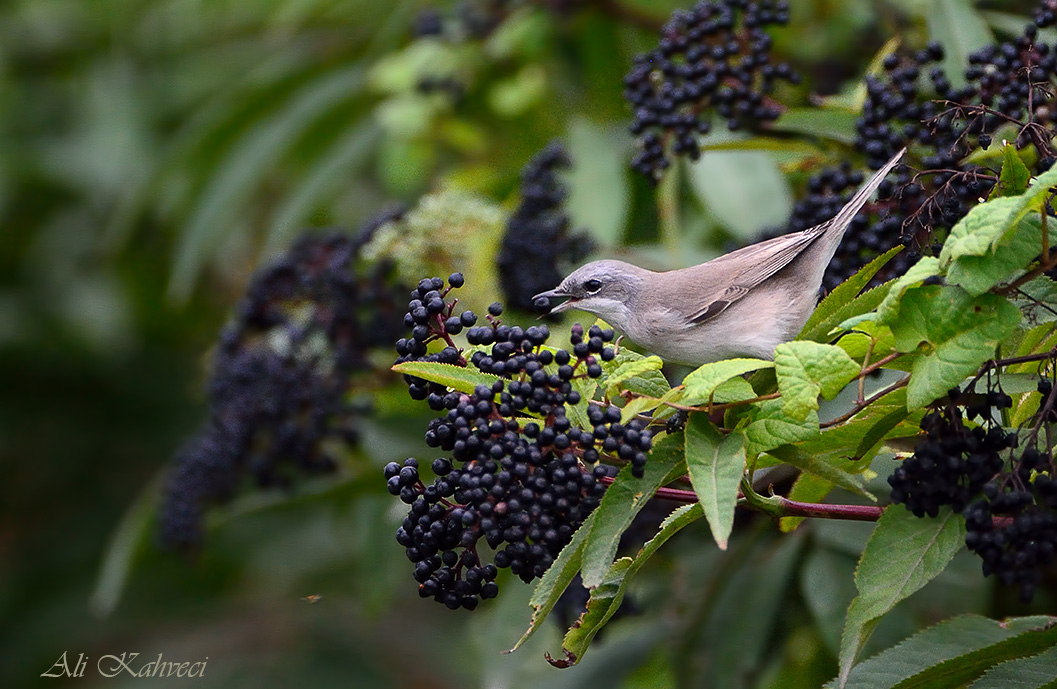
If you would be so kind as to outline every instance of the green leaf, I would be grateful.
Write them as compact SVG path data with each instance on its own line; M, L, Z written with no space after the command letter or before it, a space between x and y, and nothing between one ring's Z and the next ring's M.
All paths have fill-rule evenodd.
M772 130L803 134L846 144L853 143L856 135L855 127L859 112L845 109L809 107L793 107L785 110L779 118L768 126Z
M860 374L861 367L841 348L831 345L805 341L794 341L778 345L775 351L775 368L783 411L797 421L804 421L812 411L818 412L818 395L831 399Z
M859 594L850 605L841 642L839 679L841 688L845 687L855 661L879 620L899 602L918 590L941 572L963 545L965 534L964 520L949 509L943 510L937 518L920 519L898 505L885 510L878 522L860 560L855 579Z
M897 350L907 352L915 351L924 342L926 346L924 353L913 362L908 390L908 406L912 409L925 406L970 375L985 361L993 356L998 343L1011 334L1020 322L1020 311L1004 298L990 294L973 296L958 287L933 285L920 287L907 292L902 301L899 320L891 325Z
M1014 303L1022 312L1027 323L1033 325L1052 322L1057 320L1057 282L1044 275L1040 275L1025 284L1020 286L1018 294L1012 298Z
M767 454L795 467L806 473L824 480L826 485L837 486L875 501L876 499L865 487L863 481L860 477L845 471L824 457L810 452L806 452L794 445L784 445L769 450Z
M597 511L591 514L574 534L570 542L566 545L536 586L530 600L533 611L529 626L514 646L504 653L512 653L524 644L539 628L561 596L580 570L586 538L594 522Z
M584 585L591 589L601 584L613 563L621 534L629 527L635 516L647 503L659 487L686 473L682 436L665 435L654 445L646 464L644 476L640 478L632 477L630 466L624 467L606 491L599 506L592 514L593 524L584 547L582 569Z
M982 294L1001 282L1021 272L1038 256L1041 246L1041 221L1037 214L1012 218L1023 204L1022 197L1003 197L975 207L955 225L941 252L940 259L947 272L947 283L961 286L973 294Z
M619 608L625 596L628 585L638 571L660 547L683 528L704 515L700 503L678 507L663 521L657 534L641 548L634 558L624 557L613 563L600 585L592 590L585 611L567 633L563 641L563 650L578 662L588 650L591 641L604 625L609 621Z
M991 199L1008 196L1017 196L1023 193L1028 189L1031 173L1020 156L1015 146L1005 142L1002 148L1003 161L998 184L994 188L990 196Z
M941 43L944 49L943 69L956 87L965 85L964 73L970 53L988 44L993 43L995 39L983 18L970 0L933 0L927 4L926 17L929 37Z
M720 385L745 373L766 368L773 368L774 363L766 360L747 358L740 358L720 361L703 365L686 376L683 382L684 391L679 402L685 405L694 406L706 404L710 402Z
M792 197L787 179L780 171L772 155L762 151L709 151L689 166L691 185L707 210L721 224L742 240L755 239L763 228L778 226L787 220L792 208Z
M626 423L638 414L654 410L662 404L661 400L657 398L645 397L637 397L630 400L621 410L621 423Z
M392 366L392 370L399 373L424 379L471 395L477 385L492 386L498 377L482 373L472 368L437 362L409 361Z
M874 656L855 667L845 685L850 689L884 689L889 687L935 689L946 687L964 687L978 677L983 676L973 687L980 689L999 689L1005 685L984 681L993 674L1008 674L1011 663L998 665L1009 659L1020 657L1027 661L1036 660L1038 651L1047 651L1044 655L1053 653L1056 617L1038 616L993 620L977 615L962 615L933 626ZM1020 689L1043 686L1039 683L1024 681L1010 686ZM1024 680L1033 675L1030 671L1020 677ZM1057 672L1057 666L1050 666L1049 672ZM836 680L825 686L836 687Z
M606 390L606 396L612 399L617 396L622 385L636 377L644 381L644 385L653 386L657 381L646 382L644 376L651 372L658 372L663 368L664 362L657 356L649 356L644 358L633 360L627 360L620 364L605 380Z
M873 277L896 255L903 249L899 245L874 259L855 274L840 284L821 301L806 323L797 339L819 341L825 341L834 329L847 319L874 310L887 293L889 283L864 293L860 294Z
M908 289L919 284L930 277L941 275L940 262L937 257L924 256L903 275L890 282L890 286L887 294L877 309L876 321L883 325L890 325L898 319L902 297ZM841 327L848 327L843 323Z
M153 546L153 527L158 509L158 500L162 480L156 479L145 488L125 512L105 549L96 582L89 601L89 606L93 613L101 617L109 616L116 607L121 598L131 570L138 556Z
M817 412L810 411L805 419L797 420L785 413L780 399L770 399L753 404L747 415L749 422L744 429L746 440L746 452L750 457L780 446L814 438L819 435L819 422Z
M685 436L685 456L691 482L705 513L713 536L720 549L725 550L733 525L738 488L744 472L746 458L744 437L739 433L731 433L724 437L702 413L693 413L688 419Z
M628 390L636 394L659 398L668 392L671 388L667 380L660 371L659 358L655 356L644 356L625 347L621 347L617 352L615 357L608 362L600 362L604 373L594 382L606 391L615 385L610 381L614 375L621 375L623 380L618 381L624 390ZM639 365L646 361L650 361L641 372L627 376L623 376L624 371L633 370L632 364Z
M990 669L968 688L970 689L1021 689L1025 687L1053 687L1057 680L1057 645L1037 655L1020 658L1002 663Z
M613 127L594 123L582 117L575 117L569 128L569 149L573 167L568 174L569 195L565 206L575 227L585 227L598 242L606 247L619 245L623 236L630 204L629 182L626 168L627 148L625 132L617 130ZM606 190L603 195L598 190Z

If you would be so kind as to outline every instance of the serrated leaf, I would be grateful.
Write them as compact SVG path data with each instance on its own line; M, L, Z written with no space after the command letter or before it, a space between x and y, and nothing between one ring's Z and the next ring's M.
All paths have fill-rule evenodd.
M1043 274L1020 286L1017 295L1012 297L1013 303L1023 312L1025 321L1033 325L1054 322L1057 318L1057 282Z
M685 451L686 463L692 485L704 510L712 535L720 549L725 550L733 525L738 489L744 471L746 458L744 437L736 432L723 436L713 425L704 413L693 413L688 419L685 435Z
M437 383L461 392L472 394L477 385L483 385L491 387L498 377L482 373L472 368L437 362L409 361L392 366L392 370L399 373L416 377L432 382Z
M1038 256L1041 246L1041 220L1037 213L1007 221L1023 203L1021 197L1003 197L975 207L955 225L942 251L940 259L947 272L947 282L962 287L973 294L982 294L998 284L1020 273Z
M694 406L708 404L717 389L725 382L748 372L766 368L773 368L773 362L760 359L746 358L737 358L706 364L698 368L686 376L683 382L684 391L680 401L683 405Z
M626 593L627 586L638 571L660 547L683 528L704 515L700 504L683 505L673 511L662 523L657 534L641 548L634 558L624 557L614 563L599 586L592 591L585 611L567 633L563 641L563 649L567 654L575 657L577 662L582 659L589 647L591 641L599 631L611 618L620 607Z
M635 378L643 379L645 375L651 372L659 372L663 367L664 363L658 356L650 356L640 359L623 361L605 380L606 390L606 396L612 399L617 395L622 385ZM637 385L627 385L628 389L655 384L651 382L644 381Z
M993 189L989 198L995 198L1009 196L1018 196L1026 191L1031 177L1031 173L1020 156L1015 146L1009 143L1005 143L1002 148L1002 166L998 183Z
M839 679L841 688L845 687L855 661L880 618L899 602L918 590L942 571L964 543L965 529L964 520L949 509L942 510L937 518L919 519L900 506L892 506L885 510L878 522L860 560L855 579L859 594L850 605L841 642Z
M1001 620L993 620L977 615L961 615L921 631L897 645L866 660L854 668L846 686L852 689L865 689L918 686L927 688L952 686L965 687L969 680L958 676L958 666L963 662L970 664L1001 648L1006 643L1023 644L1025 635L1037 635L1039 630L1054 622L1057 618L1042 615ZM923 684L917 679L940 667L952 673L949 678L956 684L950 684L942 673L935 673L932 677L933 684ZM973 687L991 689L997 685L976 683ZM1039 686L1035 684L1018 684L1016 689ZM826 688L836 687L837 682L827 683ZM1042 633L1052 633L1052 628ZM991 660L992 665L1001 661ZM980 674L974 670L973 676Z
M902 303L899 320L891 325L897 351L914 352L923 342L927 345L925 351L913 362L908 390L908 406L912 409L927 405L977 370L982 363L993 356L998 343L1010 335L1020 322L1020 311L1004 298L990 294L974 296L959 287L934 285L920 287L907 292Z
M794 445L785 445L768 450L768 454L805 472L816 476L831 484L876 501L875 497L867 490L861 477L845 471L823 457L812 453L806 452Z
M656 364L660 359L655 356L644 356L625 347L618 350L615 357L608 362L600 362L604 373L594 382L603 389L608 391L613 385L611 381L612 377L619 374L626 367L646 361L650 361L645 370L640 373L627 377L621 382L623 388L637 394L656 398L660 398L672 388Z
M593 588L601 584L613 563L620 537L659 487L685 474L684 453L681 435L665 435L655 443L646 464L644 476L640 478L632 477L630 466L625 466L607 489L598 508L592 513L593 525L587 536L582 558L582 570L584 586Z
M743 429L746 440L746 452L750 457L780 446L794 443L819 436L819 422L817 412L811 411L804 420L794 419L784 412L781 399L769 399L754 403L746 415L750 423Z
M1039 654L1004 662L985 672L969 689L1022 689L1026 687L1040 688L1053 686L1057 681L1057 646Z
M852 317L871 311L877 307L887 293L888 283L865 293L860 294L870 281L903 247L897 246L877 257L849 278L841 283L823 298L809 318L797 339L802 340L824 341L829 338L831 332L844 321Z
M844 350L836 346L806 341L794 341L781 344L776 347L774 363L783 411L797 421L804 421L813 410L817 412L819 394L830 400L861 372L861 368Z
M595 518L595 513L592 513L574 534L571 540L563 549L536 586L530 600L533 610L529 626L517 642L506 653L512 653L524 644L539 628L561 596L580 570L586 537L592 526Z
M903 275L890 282L888 293L877 308L876 322L882 325L891 325L898 319L901 302L905 292L930 277L937 276L941 274L939 258L924 256ZM841 327L848 327L843 323Z

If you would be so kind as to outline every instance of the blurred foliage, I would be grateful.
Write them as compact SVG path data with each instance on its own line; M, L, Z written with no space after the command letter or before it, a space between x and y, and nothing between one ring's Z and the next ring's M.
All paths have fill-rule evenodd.
M410 28L423 3L309 0L10 0L0 8L0 456L5 473L0 550L0 685L33 686L62 653L89 656L85 684L133 685L133 678L107 680L93 671L100 655L130 652L194 662L210 658L201 686L509 686L817 686L834 675L843 613L855 592L850 574L870 528L860 525L815 523L794 538L781 538L762 517L741 516L729 553L716 550L703 522L690 526L637 579L638 616L615 624L587 661L560 674L541 661L542 649L557 647L559 629L549 627L516 655L501 656L526 626L530 588L510 583L495 603L467 616L419 601L393 533L400 516L379 477L382 463L411 454L426 455L420 418L400 389L373 390L376 416L365 422L363 447L338 476L301 485L288 494L251 495L216 513L206 549L192 560L159 553L150 517L164 465L204 412L204 356L256 264L283 248L303 225L354 226L390 201L412 202L427 191L480 195L486 204L509 205L520 166L550 139L564 138L574 160L569 211L611 254L625 252L659 266L687 265L783 216L793 194L780 174L827 149L734 155L716 171L707 163L692 172L676 235L661 231L652 189L626 169L630 144L619 83L633 55L656 41L652 30L680 3L643 1L521 4L486 38L411 41ZM890 36L974 41L991 23L998 33L1031 4L991 3L1002 12L979 14L965 1L794 1L791 25L776 33L776 47L808 78L786 101L808 104L810 92L856 100L857 79ZM882 621L866 653L888 647L928 623L958 612L1023 613L1022 607L980 580L975 560L961 554L945 573ZM459 97L418 91L419 69L436 78L457 76L466 87ZM728 192L762 176L775 179L774 193L751 200ZM481 304L494 300L489 279L467 283Z

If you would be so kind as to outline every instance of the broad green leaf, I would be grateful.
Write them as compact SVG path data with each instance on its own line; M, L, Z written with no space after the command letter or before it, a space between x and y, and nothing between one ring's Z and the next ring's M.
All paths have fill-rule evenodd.
M896 684L895 689L959 689L982 675L997 664L1031 656L1040 652L1054 649L1057 644L1057 619L1053 619L1045 627L1026 631L1014 637L942 662ZM1021 687L1036 686L1028 684L1026 677L1021 677ZM1051 678L1057 674L1051 667Z
M660 360L657 356L647 357L622 346L617 352L615 357L608 362L600 362L603 372L602 376L595 380L598 386L607 391L614 386L611 382L612 377L628 370L631 365L642 365L641 362L650 361L645 366L645 370L624 378L621 382L621 387L636 394L659 398L669 391L671 387L657 365Z
M746 452L750 457L780 446L814 438L819 435L819 422L817 412L811 411L803 421L792 418L783 410L781 399L771 399L755 403L747 413L748 424L744 429L746 440Z
M970 54L983 46L994 42L994 37L983 18L970 0L933 0L925 5L929 38L940 42L944 49L943 70L957 88L965 84L964 72Z
M490 387L499 377L483 373L471 368L436 362L408 361L393 366L392 370L399 373L424 379L471 395L477 385L484 385Z
M850 605L841 642L839 679L841 688L845 687L856 659L881 617L940 573L963 545L965 533L964 520L949 509L942 510L937 518L919 519L899 505L885 510L878 522L860 560L855 579L859 594Z
M866 470L870 462L880 449L884 440L894 436L918 434L920 419L924 414L923 410L907 411L906 388L899 388L883 396L844 423L824 429L820 436L798 443L798 449L847 473L858 474ZM893 425L893 420L903 417Z
M1022 689L1026 687L1053 687L1057 682L1057 644L1037 655L1019 658L999 664L986 672L975 682L968 689Z
M612 399L618 394L623 384L634 378L644 379L645 375L651 372L659 372L665 363L658 356L650 356L640 359L623 361L605 380L606 396ZM645 383L651 385L654 383Z
M606 492L599 506L592 514L592 528L588 534L582 557L582 570L584 585L591 589L601 584L613 563L621 534L629 527L635 516L647 503L659 487L686 473L682 436L665 435L655 444L647 462L644 477L638 478L632 477L630 466L624 466Z
M879 324L891 326L899 317L900 305L905 292L912 287L931 277L940 275L940 261L937 257L924 256L903 275L890 282L890 286L887 294L877 309L876 320ZM848 327L846 323L840 327Z
M570 542L566 545L536 586L530 600L533 611L529 626L514 646L504 653L512 653L520 647L535 633L581 568L582 556L587 535L593 525L596 513L592 513L574 534Z
M572 170L568 174L569 195L565 205L575 227L585 227L598 242L606 246L615 246L621 243L630 204L629 181L627 173L627 139L625 132L615 130L613 126L597 124L582 117L576 117L570 125L568 137L570 156L573 162Z
M778 345L775 351L775 368L783 409L789 416L797 421L804 421L812 411L817 412L819 394L830 400L860 373L861 368L844 350L836 346L806 341L794 341Z
M924 342L926 349L913 363L908 391L908 406L912 409L925 406L970 375L985 361L993 356L997 345L1016 328L1020 321L1020 312L1004 298L990 294L973 296L958 287L933 285L920 287L907 292L902 301L899 320L891 325L898 351L913 352Z
M850 110L833 108L803 107L794 107L786 109L779 118L769 125L769 129L812 136L848 144L853 143L856 135L855 127L859 112Z
M630 400L621 410L621 423L626 423L635 416L642 413L654 410L662 404L659 398L645 397L637 397Z
M877 257L852 276L840 284L821 301L806 323L797 339L819 341L827 340L834 329L849 318L871 311L877 307L887 293L890 283L860 294L870 281L903 247L898 246Z
M787 220L792 208L792 197L787 179L780 171L772 155L762 151L708 151L697 161L689 165L691 186L709 213L741 240L755 239L763 228L779 226Z
M1043 629L1057 621L1054 617L1038 616L993 620L977 615L962 615L933 626L866 660L853 669L846 686L850 689L872 689L921 687L930 689L945 687L964 687L990 667L997 665L992 672L1001 672L1003 656L1013 650L1014 656L1031 660L1032 654L1054 645L1053 628ZM981 682L971 685L977 689L999 689L1004 685ZM1013 684L1018 689L1042 686L1034 683ZM837 686L836 680L826 685L829 689ZM1031 651L1032 646L1043 646L1038 650Z
M729 380L748 372L766 368L773 368L773 362L760 359L744 358L726 360L703 365L686 376L683 382L684 391L680 401L683 405L694 406L706 404L710 401L720 385Z
M1052 322L1057 320L1057 282L1044 275L1040 275L1019 288L1019 294L1012 297L1013 302L1024 314L1025 321L1032 325Z
M841 487L851 492L861 495L875 501L876 499L865 487L861 477L843 470L825 458L810 452L806 452L794 445L785 445L769 450L768 454L807 473L811 474L823 479L826 483Z
M720 141L702 143L701 151L770 151L779 153L785 156L794 156L798 158L817 157L818 147L806 141L799 141L790 139L761 136L752 136L742 139L731 139Z
M1007 196L1018 196L1026 191L1031 177L1031 173L1020 156L1015 146L1006 142L1002 147L1002 166L998 184L994 187L990 196L991 199Z
M981 294L1024 270L1041 251L1041 221L1037 213L1009 220L1023 204L1022 197L1003 197L975 207L955 225L941 252L940 260L947 272L947 283L961 286L973 294Z
M585 611L567 633L563 641L563 651L580 661L588 649L591 641L619 608L626 593L627 586L638 571L660 547L683 528L704 515L700 503L678 507L663 521L657 534L641 548L634 558L626 557L617 560L606 574L601 584L592 591Z
M744 472L746 460L743 435L735 432L723 437L703 413L693 413L688 420L685 435L685 448L686 464L693 487L703 508L713 536L720 549L725 550L733 525L738 488Z

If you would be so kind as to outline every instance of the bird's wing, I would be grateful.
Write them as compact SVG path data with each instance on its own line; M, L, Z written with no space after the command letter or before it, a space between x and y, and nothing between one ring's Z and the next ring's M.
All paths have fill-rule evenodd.
M870 196L899 161L905 152L905 148L894 156L871 177L841 209L833 218L819 225L804 231L779 237L746 247L689 270L703 269L702 274L710 274L713 280L722 276L727 286L718 294L706 289L702 295L701 306L688 316L688 323L698 324L718 315L757 286L780 271L794 260L817 239L832 231L842 235L854 217L859 212ZM732 258L735 266L742 266L733 271L729 268Z
M689 323L698 324L718 315L753 289L785 267L804 251L820 235L809 231L787 235L746 247L704 264L714 271L732 263L743 265L742 269L728 277L728 285L721 292L704 295L700 307L688 316Z

